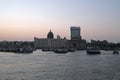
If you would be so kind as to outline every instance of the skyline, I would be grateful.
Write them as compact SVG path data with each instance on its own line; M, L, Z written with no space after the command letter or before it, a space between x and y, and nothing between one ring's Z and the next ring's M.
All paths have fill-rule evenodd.
M82 38L87 40L88 41L92 39L99 40L107 40L111 42L120 42L120 36L119 38L120 30L120 22L119 24L120 18L120 4L119 6L120 0L58 0L60 1L56 0L0 0L0 40L33 40L34 37L46 38L49 31L51 29L55 36L59 35L62 37L67 37L67 39L70 39L70 27L73 26L80 26L81 28L81 34Z

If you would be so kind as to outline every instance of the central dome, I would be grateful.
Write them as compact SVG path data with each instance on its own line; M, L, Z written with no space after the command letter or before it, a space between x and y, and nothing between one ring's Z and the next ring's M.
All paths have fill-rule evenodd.
M47 38L52 39L54 38L54 35L52 31L51 33L51 29L50 31L47 35Z

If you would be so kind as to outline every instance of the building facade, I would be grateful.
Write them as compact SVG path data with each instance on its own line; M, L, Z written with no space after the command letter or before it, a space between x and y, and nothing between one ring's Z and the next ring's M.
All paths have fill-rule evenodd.
M87 49L86 48L86 40L82 39L81 38L80 31L80 27L76 27L74 26L73 28L73 25L70 29L71 33L71 40L67 40L66 38L61 38L58 34L57 38L54 38L54 35L52 31L50 30L51 31L47 34L47 38L36 38L35 36L34 41L34 47L37 49L56 49L65 48L69 49L73 48L79 50Z
M78 50L85 50L86 48L86 40L82 39L83 40L68 40L69 48L72 48Z
M51 29L50 31L47 35L47 38L36 38L35 36L34 41L34 45L36 49L55 49L64 48L68 48L68 41L65 39L59 38L61 37L57 38L54 38L54 35L52 31L51 33Z
M71 26L70 30L71 32L71 40L81 40L81 33L80 35L81 32L80 27Z
M40 38L34 38L34 44L35 48L40 49L55 49L64 48L68 48L68 43L66 39L52 39L42 38L44 39Z
M71 40L67 41L69 42L69 48L74 48L78 50L81 50L86 49L86 40L82 39L81 36L81 31L80 27L76 26L71 26L70 30L71 32Z

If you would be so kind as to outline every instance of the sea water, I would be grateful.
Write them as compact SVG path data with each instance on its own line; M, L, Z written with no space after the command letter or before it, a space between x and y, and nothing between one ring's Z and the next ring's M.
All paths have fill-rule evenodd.
M57 54L53 52L43 52L40 50L36 50L38 51L35 51L31 54L21 54L5 52L0 52L0 80L120 80L120 55L112 55L113 51L101 51L101 54L99 55L88 55L87 56L86 51L81 51L69 52L66 54Z

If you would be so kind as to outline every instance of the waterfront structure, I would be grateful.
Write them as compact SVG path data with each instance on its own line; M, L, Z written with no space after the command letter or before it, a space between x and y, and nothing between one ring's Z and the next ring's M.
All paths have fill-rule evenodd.
M65 48L69 47L67 45L67 40L65 39L54 39L40 38L36 38L35 36L34 40L34 44L35 48L40 49L54 49Z
M51 32L51 29L49 33L48 31L47 38L38 38L34 37L34 47L37 49L76 49L81 50L82 49L86 49L86 40L82 39L81 40L80 31L80 27L76 27L74 26L73 28L73 26L70 28L71 32L71 40L67 40L66 38L61 38L58 34L56 39L55 37L54 39L54 35L52 31Z
M69 48L72 49L73 48L74 49L81 50L85 50L86 48L86 40L82 39L80 40L68 40Z
M36 38L35 36L34 41L34 47L38 49L55 49L64 48L68 48L68 42L64 37L63 39L59 37L58 38L54 38L54 35L52 31L50 30L51 31L47 34L47 38Z
M17 52L28 53L26 52L32 53L34 49L34 43L33 42L25 41L4 41L0 42L0 51L7 52Z
M71 32L71 40L81 40L81 35L80 34L81 32L80 27L76 26L78 27L74 26L71 26L70 30Z
M71 26L70 30L71 32L71 40L67 41L69 42L69 48L74 48L79 50L86 49L86 40L82 39L81 36L81 31L80 27L76 26Z

